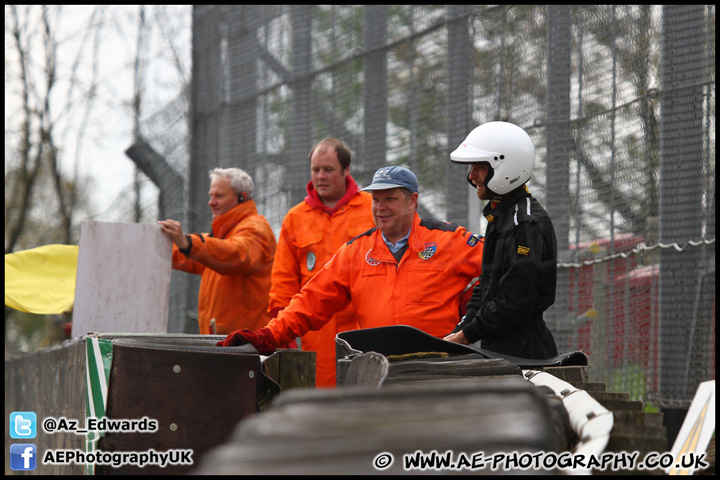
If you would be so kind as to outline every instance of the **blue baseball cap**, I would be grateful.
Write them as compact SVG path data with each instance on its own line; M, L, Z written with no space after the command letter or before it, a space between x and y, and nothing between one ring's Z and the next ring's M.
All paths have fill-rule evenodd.
M395 166L379 168L375 173L371 184L361 190L366 191L381 190L402 187L413 193L419 193L418 181L415 174L405 167Z

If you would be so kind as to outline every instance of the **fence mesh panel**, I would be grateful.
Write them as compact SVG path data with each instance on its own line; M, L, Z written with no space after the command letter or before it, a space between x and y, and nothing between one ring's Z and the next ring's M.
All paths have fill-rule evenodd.
M277 236L286 211L304 198L309 175L308 151L315 142L329 135L344 140L353 151L352 174L361 186L368 185L375 170L384 164L407 165L418 175L421 187L420 215L456 222L482 234L481 205L465 181L466 168L449 163L449 154L477 124L495 120L511 121L526 129L537 146L536 170L527 186L549 211L558 236L559 268L557 301L545 316L561 351L582 350L591 357L590 377L659 407L687 407L699 382L715 377L715 6L601 5L597 6L349 5L287 6L269 5L193 6L193 80L191 90L189 163L174 165L185 178L185 219L191 231L209 231L210 216L207 211L208 171L216 167L240 166L254 177L259 211L269 220ZM185 316L196 309L197 278L184 286ZM174 325L191 325L193 321L170 321Z

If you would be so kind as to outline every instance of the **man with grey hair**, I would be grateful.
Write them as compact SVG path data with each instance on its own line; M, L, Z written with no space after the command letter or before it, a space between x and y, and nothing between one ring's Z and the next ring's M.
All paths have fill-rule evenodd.
M227 334L239 328L260 329L270 320L267 310L272 267L276 246L275 236L267 220L257 212L252 178L240 168L216 168L209 173L211 181L208 205L212 213L212 228L210 233L185 234L179 221L170 219L158 222L162 230L173 241L172 268L202 276L198 301L199 330L201 334Z
M362 190L371 192L372 202L371 211L376 226L342 245L320 270L265 327L258 330L240 329L230 334L217 345L232 346L250 343L263 355L268 355L294 338L319 329L330 322L334 315L352 305L360 328L365 329L393 325L406 325L417 328L431 335L442 338L459 322L459 299L469 282L480 274L484 240L458 225L429 219L421 219L417 212L419 185L414 173L404 167L392 166L379 168L375 173L371 184Z

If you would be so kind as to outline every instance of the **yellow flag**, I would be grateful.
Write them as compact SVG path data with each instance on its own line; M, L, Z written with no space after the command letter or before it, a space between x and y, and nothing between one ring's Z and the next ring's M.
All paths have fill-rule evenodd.
M42 247L11 253L5 255L5 305L20 311L37 314L59 314L72 310L74 301L78 253L78 245L47 245Z

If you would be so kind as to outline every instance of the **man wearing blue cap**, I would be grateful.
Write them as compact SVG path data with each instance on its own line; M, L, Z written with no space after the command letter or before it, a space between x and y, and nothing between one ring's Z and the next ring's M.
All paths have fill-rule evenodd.
M394 325L408 325L440 338L452 330L459 320L458 308L461 294L471 280L480 274L484 240L455 224L420 218L417 212L419 190L416 176L404 167L381 167L375 174L371 185L363 189L372 193L372 214L376 226L340 247L332 259L309 281L284 310L265 327L255 331L244 329L233 332L217 345L230 346L252 343L264 356L274 352L277 345L283 345L310 330L317 330L327 323L336 312L353 305L360 329Z

